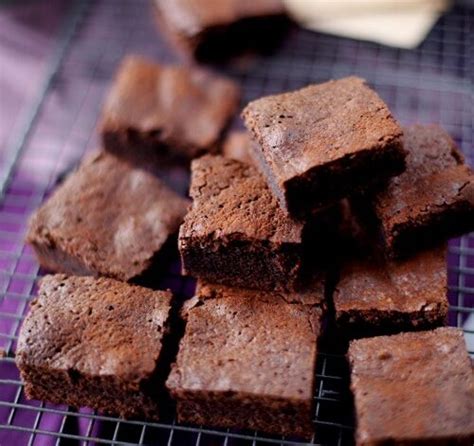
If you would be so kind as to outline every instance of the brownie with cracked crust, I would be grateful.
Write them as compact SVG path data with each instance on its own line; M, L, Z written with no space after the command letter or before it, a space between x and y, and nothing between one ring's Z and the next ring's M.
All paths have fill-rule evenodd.
M268 188L263 178L254 166L220 156L207 155L192 162L192 175L190 192L193 202L191 209L185 218L179 233L179 248L185 274L204 279L210 282L233 286L266 290L283 289L294 289L298 287L302 269L304 224L291 219L280 207Z
M227 287L199 282L196 295L184 308L183 314L186 324L184 336L181 340L179 351L166 385L177 405L178 421L215 426L252 429L279 435L293 435L307 439L313 434L313 397L317 343L321 331L322 305L324 293L322 281L313 283L313 289L303 294L293 293L273 293Z
M282 0L221 0L217 2L212 0L155 0L155 9L158 26L163 35L179 50L184 54L203 61L226 59L248 50L266 51L272 49L282 39L289 27L290 22Z
M373 258L358 259L354 258L342 263L339 279L333 293L336 325L348 338L393 333L403 331L427 329L445 325L448 312L447 285L447 248L444 246L420 252L407 259L398 261Z
M474 438L474 378L462 331L456 328L443 327L432 331L406 333L390 336L384 336L352 341L349 348L348 355L351 368L351 388L354 394L357 423L356 442L357 446L367 446L387 444L419 445L472 445Z
M450 136L438 126L427 126L415 125L404 129L404 146L408 153L406 171L399 176L390 180L388 187L376 195L373 201L373 213L380 229L382 238L388 253L393 257L404 256L423 246L429 246L440 241L474 230L474 176L471 169L465 164L463 156Z
M240 94L238 86L231 80L201 68L159 64L137 56L130 56L125 58L119 69L114 83L104 105L101 124L101 131L104 149L135 164L147 167L158 166L164 162L177 162L191 159L205 153L217 151L224 130L237 109Z
M49 271L80 275L103 275L126 281L138 279L156 267L159 262L158 255L171 235L177 232L189 205L189 201L181 197L151 173L134 167L104 152L89 155L34 214L30 221L27 239L36 252L40 265Z
M164 384L170 365L165 353L164 339L168 331L168 322L172 297L169 291L156 291L107 278L58 275L44 276L40 282L39 295L31 304L31 308L21 328L16 355L16 362L23 380L25 393L28 398L42 400L79 407L85 406L124 417L144 417L154 419L160 417L160 401L164 391Z
M258 144L254 146L255 155L272 191L278 198L282 207L299 219L316 208L335 202L341 198L376 186L391 177L400 174L405 168L405 152L402 145L402 130L381 98L360 78L351 76L346 78L308 86L296 91L261 98L249 103L242 113L245 123Z
M231 131L227 136L223 143L222 150L222 155L228 158L234 159L252 165L256 164L253 157L253 151L251 145L256 143L252 139L250 135L247 131Z

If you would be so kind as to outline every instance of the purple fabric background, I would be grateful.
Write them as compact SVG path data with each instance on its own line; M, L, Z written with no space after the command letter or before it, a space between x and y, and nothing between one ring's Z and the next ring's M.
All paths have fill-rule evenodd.
M164 61L173 61L177 58L162 40L155 27L150 3L146 0L104 0L93 2L51 0L43 1L8 2L0 8L0 174L12 157L11 148L21 135L30 110L44 83L64 29L78 10L84 8L75 36L42 104L39 115L27 140L4 199L0 204L0 347L6 350L8 357L0 361L0 446L29 444L40 445L56 444L57 437L30 433L32 429L69 435L85 435L102 441L115 440L137 443L142 435L145 444L167 443L172 444L223 444L225 438L212 432L201 434L156 425L145 428L123 421L119 426L112 420L99 419L90 411L64 416L67 408L25 401L12 358L20 317L27 311L27 302L34 293L38 267L30 249L23 242L28 217L50 192L61 177L73 167L86 151L97 147L96 127L102 100L118 63L126 53L135 52ZM256 97L350 74L365 76L388 103L402 123L425 122L440 123L453 135L471 162L473 137L472 38L473 9L456 8L441 20L422 46L412 51L390 49L378 45L295 30L273 56L248 57L217 67L240 82L243 88L243 104ZM351 442L351 422L346 383L340 381L343 367L342 360L329 356L318 364L319 387L316 397L319 441L329 444ZM450 243L449 295L453 308L450 314L450 324L460 326L474 306L474 242L468 236ZM192 294L193 282L179 277L179 263L175 255L170 260L166 274L161 279L160 286L170 288L183 298ZM187 173L179 168L162 172L172 186L184 193L187 186ZM61 441L66 444L78 444L78 437ZM59 410L42 416L43 408ZM27 430L23 432L11 431L11 426ZM231 438L227 444L242 444Z

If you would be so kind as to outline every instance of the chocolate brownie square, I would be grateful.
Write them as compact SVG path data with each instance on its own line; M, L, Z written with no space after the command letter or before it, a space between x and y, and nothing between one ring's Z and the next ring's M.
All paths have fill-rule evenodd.
M81 275L103 275L126 281L138 279L157 266L158 255L171 235L177 231L187 210L189 201L179 196L155 176L143 170L133 167L106 153L96 153L87 157L75 172L69 176L31 218L26 240L33 246L41 266L50 271Z
M445 327L430 331L400 334L392 336L383 336L353 341L350 346L348 356L352 370L351 387L354 394L357 423L356 442L358 446L389 444L418 445L471 445L474 440L474 378L462 331L458 329Z
M436 244L441 240L456 236L474 230L474 176L471 170L464 162L464 158L457 148L455 143L445 131L437 126L426 126L416 125L404 129L404 146L408 153L406 171L398 177L390 180L388 187L376 195L373 201L373 212L381 230L382 238L389 254L394 257L404 256L421 247Z
M32 302L30 311L22 325L15 358L24 384L25 395L29 398L42 400L79 407L85 406L125 417L138 417L157 418L160 414L160 403L169 366L165 360L163 341L168 331L168 322L172 295L166 291L155 291L106 278L79 277L60 275L44 276L40 283L39 296Z
M282 0L221 0L217 1L209 0L155 0L157 21L160 30L176 48L188 56L192 56L199 60L209 61L228 58L246 50L266 51L272 49L281 39L285 35L290 23Z
M253 151L251 145L256 143L252 139L250 135L247 131L233 131L229 133L224 141L222 149L222 153L225 157L237 160L252 165L256 164L253 157Z
M302 268L304 225L291 219L280 207L267 187L264 179L253 166L219 156L208 155L193 161L190 194L193 199L193 204L180 229L179 238L179 248L182 259L184 273L215 283L233 286L266 290L297 288Z
M239 102L239 89L233 81L201 68L158 64L136 56L129 56L123 61L104 106L101 128L104 149L133 163L145 166L158 166L164 162L174 162L193 158L207 152L216 152L223 132L235 112Z
M233 427L258 430L274 434L291 435L307 438L312 436L313 397L317 343L321 329L323 290L323 281L314 283L314 288L304 294L291 293L283 294L248 290L198 283L197 295L185 306L184 315L186 322L185 333L181 341L178 355L166 384L177 405L178 421L222 427Z
M296 91L261 98L249 103L242 113L245 123L259 144L254 146L256 157L271 189L278 198L282 207L298 219L314 209L334 202L341 198L373 187L404 170L406 154L401 143L402 131L385 104L377 94L367 86L364 80L357 77L349 77L338 80L309 86Z
M372 258L358 259L354 258L343 263L333 295L336 323L339 330L348 338L393 333L403 331L432 328L446 324L448 310L446 245L418 253L407 260L397 261Z

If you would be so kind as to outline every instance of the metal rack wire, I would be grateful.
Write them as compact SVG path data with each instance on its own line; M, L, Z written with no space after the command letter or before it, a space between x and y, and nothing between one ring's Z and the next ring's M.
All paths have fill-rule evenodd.
M35 281L41 273L30 249L23 242L28 217L52 189L58 180L84 153L97 145L95 128L103 96L120 59L129 52L137 52L159 60L172 61L174 57L155 30L148 0L103 0L94 2L80 0L72 3L57 42L57 49L38 95L0 169L0 347L6 354L0 361L0 445L87 444L156 444L179 445L295 444L289 439L265 437L257 433L183 426L173 422L152 423L117 419L84 409L79 410L26 400L13 359L19 326L35 289ZM473 135L474 7L458 5L439 22L426 41L416 50L391 49L374 44L295 30L274 55L242 64L217 67L242 83L244 94L243 103L258 96L350 74L362 75L377 89L403 123L422 122L440 123L452 134L472 164L474 160ZM353 423L345 361L342 356L327 351L318 358L315 421L317 433L311 444L348 444L352 443ZM470 235L449 243L449 270L450 324L462 327L469 315L474 313L474 240ZM162 283L182 296L188 296L191 285L179 276L179 266L174 258ZM472 328L465 333L474 335Z

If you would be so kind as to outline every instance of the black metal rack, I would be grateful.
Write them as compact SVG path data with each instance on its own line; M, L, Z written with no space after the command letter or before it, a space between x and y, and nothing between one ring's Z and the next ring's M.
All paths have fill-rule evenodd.
M258 433L185 426L174 423L155 423L117 419L84 409L78 410L25 400L13 359L18 329L29 301L35 293L35 282L41 273L30 249L23 242L28 217L53 188L58 179L88 150L98 145L95 129L103 97L119 62L126 53L136 52L162 61L174 61L175 57L156 31L149 0L113 0L89 1L80 0L72 2L57 42L57 48L35 102L29 111L14 144L6 149L4 162L0 166L0 347L6 353L0 361L0 444L108 444L120 445L147 444L187 445L294 444L291 440L264 436ZM440 123L454 136L472 166L474 160L474 78L474 5L457 5L440 20L425 42L415 50L394 49L370 43L295 30L273 55L245 60L238 64L216 67L241 82L244 94L242 104L258 96L350 74L356 74L366 78L388 103L401 123L426 122ZM315 424L318 432L310 444L351 444L353 436L351 403L344 357L328 351L319 355L317 377ZM449 267L450 324L462 327L469 315L474 314L474 239L469 235L450 242ZM172 261L164 281L179 295L188 296L189 283L180 277L177 263ZM466 334L474 336L474 329L465 329Z

